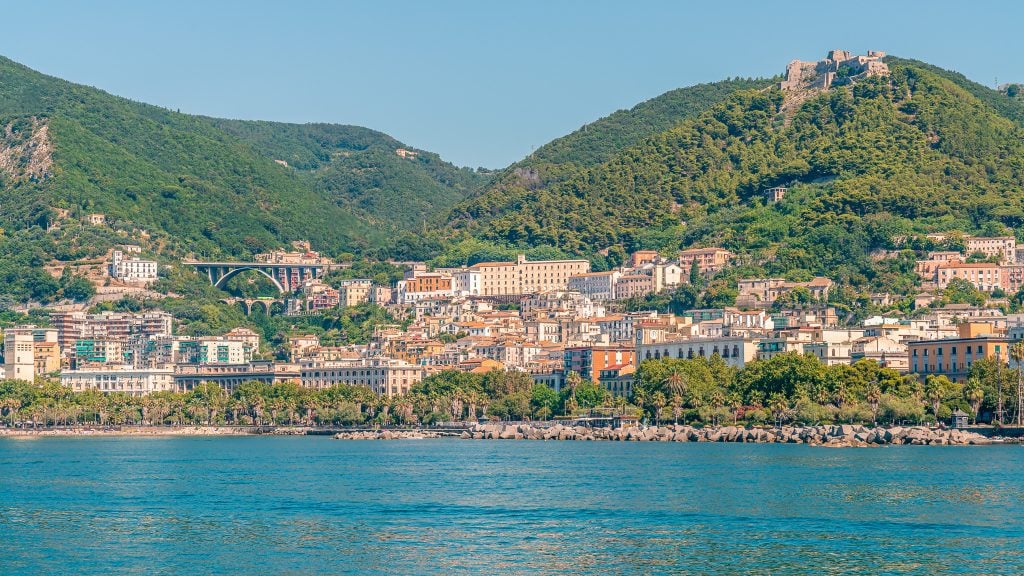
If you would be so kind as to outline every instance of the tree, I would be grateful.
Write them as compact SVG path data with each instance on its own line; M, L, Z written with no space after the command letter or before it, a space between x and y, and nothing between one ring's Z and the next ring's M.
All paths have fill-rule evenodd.
M577 387L575 391L575 400L581 408L593 408L603 405L608 394L606 390L602 387L589 380L583 380Z
M940 408L943 402L947 399L960 391L960 386L950 381L947 376L931 374L927 376L925 384L925 399L930 403L933 414L937 421L940 417Z
M1024 341L1017 341L1009 347L1009 357L1014 360L1017 365L1017 407L1016 422L1018 426L1024 425L1024 377L1022 377L1022 362L1024 362Z
M651 402L655 410L655 415L656 425L660 425L660 420L662 411L667 403L666 395L659 390L652 395Z
M872 384L867 393L866 399L872 411L872 420L877 423L879 404L882 393L880 387L876 384Z
M537 419L544 420L552 416L557 408L559 399L557 394L549 387L543 384L538 383L533 386L530 397L530 403L533 415Z
M682 413L682 403L683 403L681 395L677 394L673 394L671 398L671 402L673 417L673 423L678 424L679 419Z
M965 395L968 403L971 407L975 425L977 422L980 408L985 397L985 393L980 381L977 377L971 377L968 381L965 391Z
M582 382L582 378L579 373L570 370L566 377L566 385L569 392L569 396L573 401L574 405L576 400L576 391Z
M960 278L953 278L947 285L946 289L943 292L944 299L949 303L956 304L970 304L976 306L980 306L985 303L987 296L966 279Z
M775 421L776 426L781 426L788 414L789 410L789 404L784 394L776 391L769 399L769 408Z
M665 378L664 383L669 393L680 398L686 393L686 380L683 375L682 371L677 367L673 367Z
M692 261L690 266L689 275L689 284L699 291L699 290L703 288L704 280L700 272L700 269L696 261Z
M65 284L62 289L62 293L65 298L78 302L84 302L95 296L96 290L92 283L83 277L75 276Z

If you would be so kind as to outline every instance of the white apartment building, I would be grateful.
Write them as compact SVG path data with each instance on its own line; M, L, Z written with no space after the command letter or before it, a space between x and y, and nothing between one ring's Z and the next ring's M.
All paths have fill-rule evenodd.
M851 364L851 355L854 343L850 341L842 342L831 342L823 341L803 344L803 353L810 354L816 356L820 361L828 366L847 364Z
M4 335L4 357L5 379L32 382L35 376L35 367L34 338L31 330L24 330L8 329Z
M115 250L112 255L112 259L109 270L110 276L116 279L128 282L141 282L146 283L154 281L158 278L158 264L154 261L140 259L136 257L126 257L124 253L119 250Z
M8 328L4 331L4 374L6 379L14 379L32 382L36 375L44 375L58 371L61 366L60 350L57 330L53 328L44 328L33 325L22 325Z
M61 373L61 384L70 388L75 392L80 392L92 389L105 393L121 392L134 396L143 396L153 392L174 390L174 368L134 368L127 366L120 367L105 367L97 369L75 370L66 370Z
M1008 264L1016 263L1016 243L1015 238L1011 236L997 237L975 237L971 236L964 239L965 253L968 257L979 252L987 257L991 257L995 256L999 257L1001 263Z
M368 387L377 394L390 397L406 393L423 379L425 370L421 367L403 361L389 358L361 358L357 360L345 361L313 362L302 363L300 370L301 384L306 387L319 389L341 384L345 384Z
M452 275L453 282L452 289L456 296L460 296L481 295L481 274L479 270L470 268L455 271Z
M622 273L617 271L610 271L606 272L593 272L572 276L568 278L567 285L567 290L578 292L586 296L595 301L606 301L616 299L615 286Z
M650 359L710 357L717 354L729 365L741 368L756 358L758 350L758 340L744 337L721 337L717 338L698 338L676 339L650 343L637 343L637 358L639 362Z

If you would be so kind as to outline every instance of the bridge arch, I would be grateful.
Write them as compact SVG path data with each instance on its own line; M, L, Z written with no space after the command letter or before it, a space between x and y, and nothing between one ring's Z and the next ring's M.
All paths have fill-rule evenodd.
M249 271L255 271L270 279L279 292L279 293L284 294L287 292L279 281L274 276L263 269L255 266L251 267L246 266L232 269L218 279L214 284L215 287L223 290L228 280L242 272Z
M266 316L271 316L271 311L272 301L259 299L249 301L250 310L250 314L256 310L257 308L261 308L263 312Z

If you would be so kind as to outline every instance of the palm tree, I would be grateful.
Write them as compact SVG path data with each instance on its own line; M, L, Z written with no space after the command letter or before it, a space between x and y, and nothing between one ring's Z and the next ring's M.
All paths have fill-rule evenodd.
M1024 424L1024 377L1022 377L1022 371L1021 362L1024 361L1024 339L1015 343L1009 347L1009 355L1017 364L1017 374L1018 378L1017 395L1017 426Z
M453 422L461 420L464 408L464 403L465 395L463 391L456 389L453 393L450 400L450 411Z
M743 406L742 396L739 393L733 392L728 395L727 400L734 417L734 427L738 422L738 416Z
M267 408L271 416L271 425L278 425L278 416L286 407L285 399L279 396L275 396L267 402Z
M866 399L871 407L873 416L872 417L874 422L877 422L877 417L881 395L881 390L877 383L873 383L867 392Z
M769 401L769 407L776 422L776 427L781 427L782 423L785 419L789 410L789 404L784 394L780 393L774 393Z
M667 405L667 400L665 396L661 391L657 391L652 396L651 402L655 409L656 426L660 426L660 419L663 408Z
M578 387L582 382L582 378L579 373L574 371L570 371L566 377L566 385L570 391L570 396L575 402L576 391Z
M939 413L938 412L944 397L943 391L938 379L931 375L926 379L925 390L925 399L931 403L933 413L937 422Z
M231 414L232 423L236 425L239 424L239 413L245 411L245 405L243 401L236 397L232 397L228 402L227 409Z
M714 426L719 426L719 412L726 402L726 398L724 392L719 388L717 386L710 396L709 400L713 409L712 414L712 422Z
M835 404L837 408L842 408L848 399L848 391L845 382L839 382L836 387L834 391L834 396Z
M685 379L678 368L673 368L665 378L663 383L671 394L683 397L687 387Z
M968 402L973 412L974 418L974 422L976 425L981 405L984 399L985 394L979 378L973 377L968 382L967 388L965 390Z
M678 420L682 413L682 397L678 394L673 394L671 399L671 403L674 421L674 425L678 425Z
M22 403L20 399L13 397L9 397L0 401L0 407L2 407L3 411L9 418L9 425L13 427L14 423L14 417L16 412L21 409Z

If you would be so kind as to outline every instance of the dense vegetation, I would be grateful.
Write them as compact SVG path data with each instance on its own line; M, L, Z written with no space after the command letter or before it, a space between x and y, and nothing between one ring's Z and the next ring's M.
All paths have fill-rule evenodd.
M46 301L63 296L48 283L38 265L51 259L68 260L102 255L117 242L139 242L172 259L188 255L242 257L282 246L288 240L307 239L327 253L376 251L396 243L396 231L411 228L420 234L425 223L471 193L488 175L452 166L430 152L418 151L415 158L401 159L395 152L397 148L413 149L379 132L350 126L306 125L221 120L187 115L117 97L95 89L46 76L0 57L0 158L9 157L0 164L0 273L15 280L0 285L0 292L17 301ZM85 230L78 223L89 213L105 213L108 225Z
M840 282L833 303L855 309L870 290L910 295L919 287L912 261L936 245L920 236L925 231L958 229L971 233L1003 234L1023 224L1024 102L1016 89L992 90L956 74L918 62L889 57L893 77L843 86L783 113L783 95L770 80L731 80L676 90L594 122L547 145L495 177L484 192L475 194L492 176L443 163L435 154L413 149L381 133L360 127L225 120L178 114L42 75L0 58L0 139L6 149L22 151L13 169L0 170L0 291L5 303L86 299L88 291L79 278L53 278L40 269L43 263L99 257L117 242L137 242L167 264L185 255L242 257L304 237L332 256L431 260L445 266L512 258L520 251L532 258L589 257L597 271L621 264L627 251L650 247L670 254L680 247L715 244L738 252L740 266L711 281L705 294L677 294L673 307L730 301L735 277L768 274L800 280L823 274ZM33 163L33 141L51 147L52 165L44 170ZM761 191L777 184L791 188L783 202L766 206ZM82 226L80 218L93 211L107 214L107 226ZM219 294L191 286L184 290L213 307ZM178 281L157 283L161 290L183 283L188 271L173 270ZM259 294L258 285L234 285L239 295ZM395 280L394 270L381 268L367 276ZM453 226L430 232L446 214ZM416 154L404 158L395 153L400 147Z
M923 383L912 375L901 375L895 369L881 367L874 361L862 360L850 365L827 366L812 355L788 353L749 363L742 370L729 367L721 358L667 359L644 361L637 372L632 401L653 419L719 423L743 421L756 424L793 422L803 424L834 423L915 423L947 421L953 410L962 410L976 419L990 420L996 411L1001 384L1005 409L1016 404L1016 372L991 360L976 361L965 385L954 383L944 376L929 375ZM1006 422L1017 417L1011 412Z
M281 315L275 306L270 316L259 306L254 307L252 314L246 316L240 307L218 301L216 288L188 293L184 297L142 302L128 298L93 306L93 312L106 310L139 312L154 309L164 310L174 315L177 335L202 336L221 335L234 328L243 327L255 330L261 337L263 357L287 360L289 356L288 337L293 334L311 334L317 336L324 346L342 346L368 343L376 327L387 325L408 326L409 318L396 318L384 308L373 304L362 304L352 307L321 310L313 314L294 316Z
M445 213L445 209L468 197L487 181L489 173L454 166L441 160L437 154L413 149L382 133L360 127L325 124L288 124L271 122L210 119L209 123L250 144L266 157L287 162L311 186L339 204L383 228L420 231L427 224L434 225ZM404 149L415 155L403 158L395 152Z
M711 358L647 360L640 365L631 398L615 398L599 386L570 372L564 388L558 393L521 372L492 371L485 374L446 371L427 377L407 394L391 398L379 397L366 387L340 385L322 390L306 389L294 383L267 385L249 381L230 394L210 383L186 393L158 392L142 398L91 391L76 393L51 382L0 381L0 416L9 424L31 421L35 425L97 424L200 424L407 425L474 420L482 418L522 420L581 415L597 410L639 414L652 424L670 421L709 425L728 424L914 423L948 420L953 410L964 410L976 420L992 419L1001 385L1009 423L1015 419L1017 372L988 359L974 363L967 385L956 384L943 376L929 376L923 383L871 361L828 367L813 356L791 353L752 363L737 371L715 355Z
M605 258L600 252L620 246L627 251L644 248L672 251L694 245L720 245L741 255L738 273L779 275L798 280L825 274L853 292L837 291L838 297L852 300L865 289L910 294L918 282L912 271L915 251L934 247L919 235L929 231L958 229L970 233L1006 233L1024 223L1024 129L1001 114L1017 104L997 108L987 102L1009 97L974 84L954 81L928 67L893 60L891 78L873 78L811 98L789 115L783 111L784 94L776 89L738 92L699 115L588 168L569 167L550 180L525 167L456 210L456 230L498 247L554 247L566 253L590 256L599 265ZM762 191L778 184L791 188L784 201L766 206ZM882 259L871 258L878 249L907 250Z
M737 78L711 83L701 84L673 90L639 104L628 110L620 110L586 125L571 133L542 146L521 162L519 166L574 164L581 166L592 166L606 161L619 152L642 142L645 138L669 129L684 120L695 116L740 90L761 89L771 85L772 79L741 79Z

